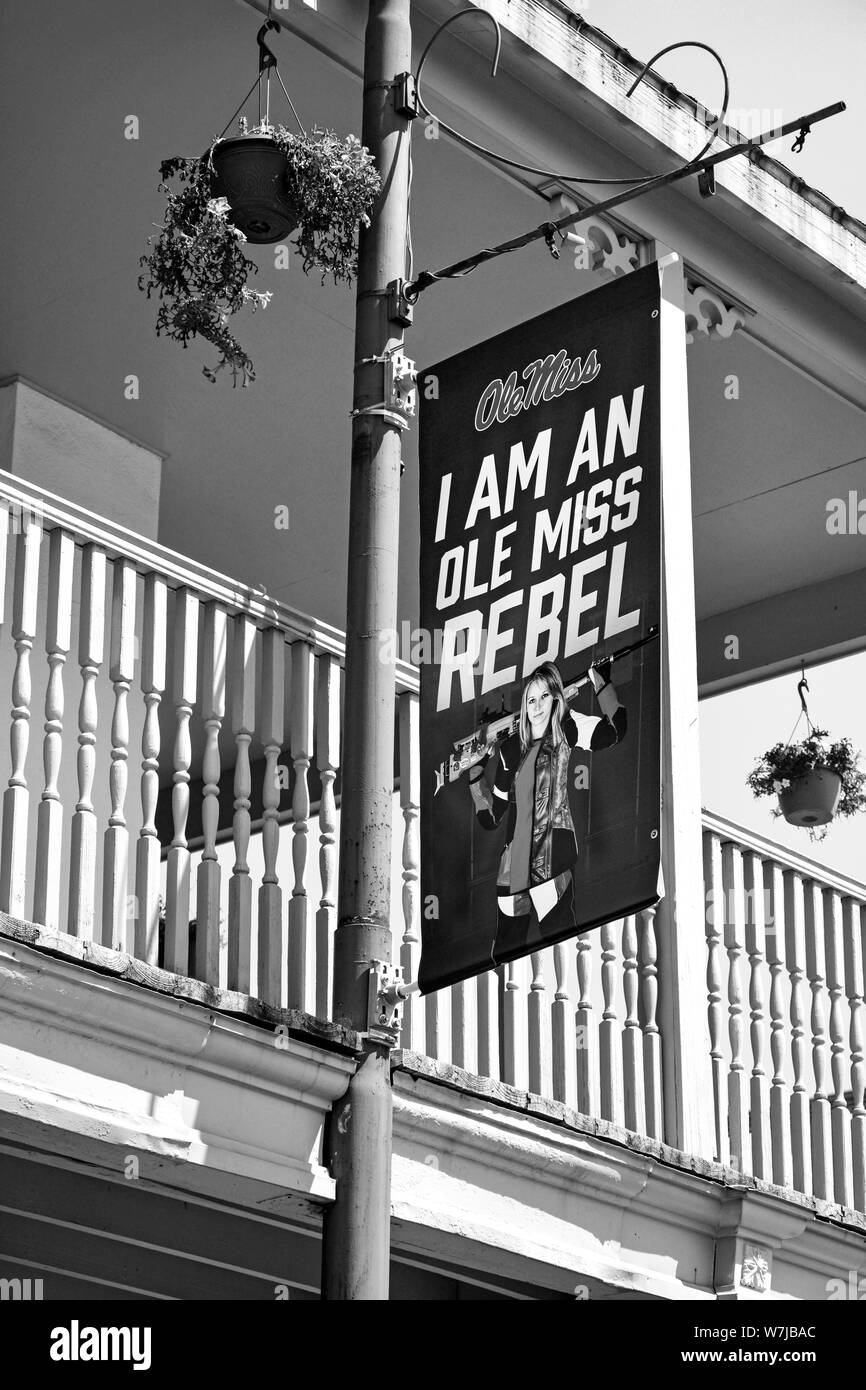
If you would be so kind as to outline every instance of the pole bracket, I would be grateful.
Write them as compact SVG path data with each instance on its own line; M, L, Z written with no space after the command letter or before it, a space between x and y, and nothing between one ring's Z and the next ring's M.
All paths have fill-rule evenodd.
M407 283L406 279L396 279L387 285L387 308L389 321L405 328L412 327L414 316L414 308L406 296L405 292Z
M711 166L700 171L698 175L698 186L700 194L704 198L708 198L714 196L716 192L716 188L715 169Z
M393 1049L399 1045L402 1016L403 998L399 991L402 981L402 967L373 959L369 964L368 981L368 1000L366 1037L371 1041L386 1045Z
M417 375L415 363L404 354L400 348L395 348L389 353L386 365L385 390L385 397L389 408L406 417L415 417L417 402Z
M394 97L394 107L397 114L411 121L420 115L418 104L415 76L409 72L404 72L397 75L393 83Z
M401 430L406 430L410 428L409 422L403 415L392 409L384 401L371 406L357 409L350 412L351 419L367 416L371 416L384 419L386 423ZM401 476L404 470L404 466L401 462Z
M417 375L415 362L407 357L399 345L381 355L359 359L355 364L356 368L370 364L383 364L382 401L369 406L356 408L351 412L352 418L367 415L377 416L402 429L408 429L410 420L415 416L417 405Z

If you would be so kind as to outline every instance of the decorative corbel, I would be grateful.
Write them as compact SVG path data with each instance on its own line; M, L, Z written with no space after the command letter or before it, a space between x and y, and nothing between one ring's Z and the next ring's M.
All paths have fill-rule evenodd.
M639 266L639 256L637 243L618 230L603 217L589 215L585 220L575 224L566 234L568 240L575 236L582 242L582 246L572 241L575 251L575 261L577 268L617 276L629 273ZM579 211L578 203L559 191L550 198L551 221L555 221Z
M730 338L736 329L744 325L746 317L742 310L726 303L717 292L695 280L687 279L685 296L686 344L694 343L698 334L708 338Z

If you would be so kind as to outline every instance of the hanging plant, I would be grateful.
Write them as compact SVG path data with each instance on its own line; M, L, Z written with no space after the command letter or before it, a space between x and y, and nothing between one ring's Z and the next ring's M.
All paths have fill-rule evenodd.
M224 366L245 385L254 378L253 363L228 326L230 318L245 307L265 309L273 293L250 290L246 280L259 269L244 253L245 242L273 243L297 229L295 244L306 274L315 268L339 281L351 281L357 273L357 227L367 225L381 183L370 152L351 134L344 140L328 129L295 135L283 126L264 123L250 128L242 117L239 136L215 141L204 158L175 158L162 162L160 188L168 199L162 227L142 261L141 290L160 299L156 334L165 334L185 346L198 335L219 348L217 367L202 369L211 382Z
M783 816L790 823L807 829L811 840L822 840L826 834L826 825L836 816L848 817L866 808L866 773L859 766L859 755L847 737L828 745L824 742L829 736L827 731L813 727L810 721L803 691L809 689L804 674L798 686L802 710L797 722L805 714L808 726L808 737L796 743L778 743L764 753L746 780L755 796L776 795L779 805L772 811L773 817Z

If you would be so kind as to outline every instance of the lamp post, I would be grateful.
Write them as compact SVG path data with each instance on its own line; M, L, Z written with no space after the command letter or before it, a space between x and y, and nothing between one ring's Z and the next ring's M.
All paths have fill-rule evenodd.
M395 674L392 644L379 640L382 633L396 630L401 442L399 422L385 408L388 355L402 343L402 328L389 317L389 284L404 277L408 219L409 121L397 112L395 79L411 68L410 0L370 0L365 39L362 140L375 158L383 186L369 227L360 234L357 288L351 482L338 919L334 950L333 1019L367 1032L370 961L391 961L391 864ZM324 1213L322 1297L328 1300L387 1300L390 1235L391 1097L389 1048L369 1040L345 1096L334 1106L329 1129L328 1157L336 1182L335 1203Z

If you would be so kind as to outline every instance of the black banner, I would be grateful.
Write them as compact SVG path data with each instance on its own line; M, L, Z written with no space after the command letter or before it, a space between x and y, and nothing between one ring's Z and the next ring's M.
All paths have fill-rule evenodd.
M429 657L421 665L421 790L422 990L427 993L657 902L660 858L660 557L659 270L650 265L428 369L420 375L420 450L421 622Z

